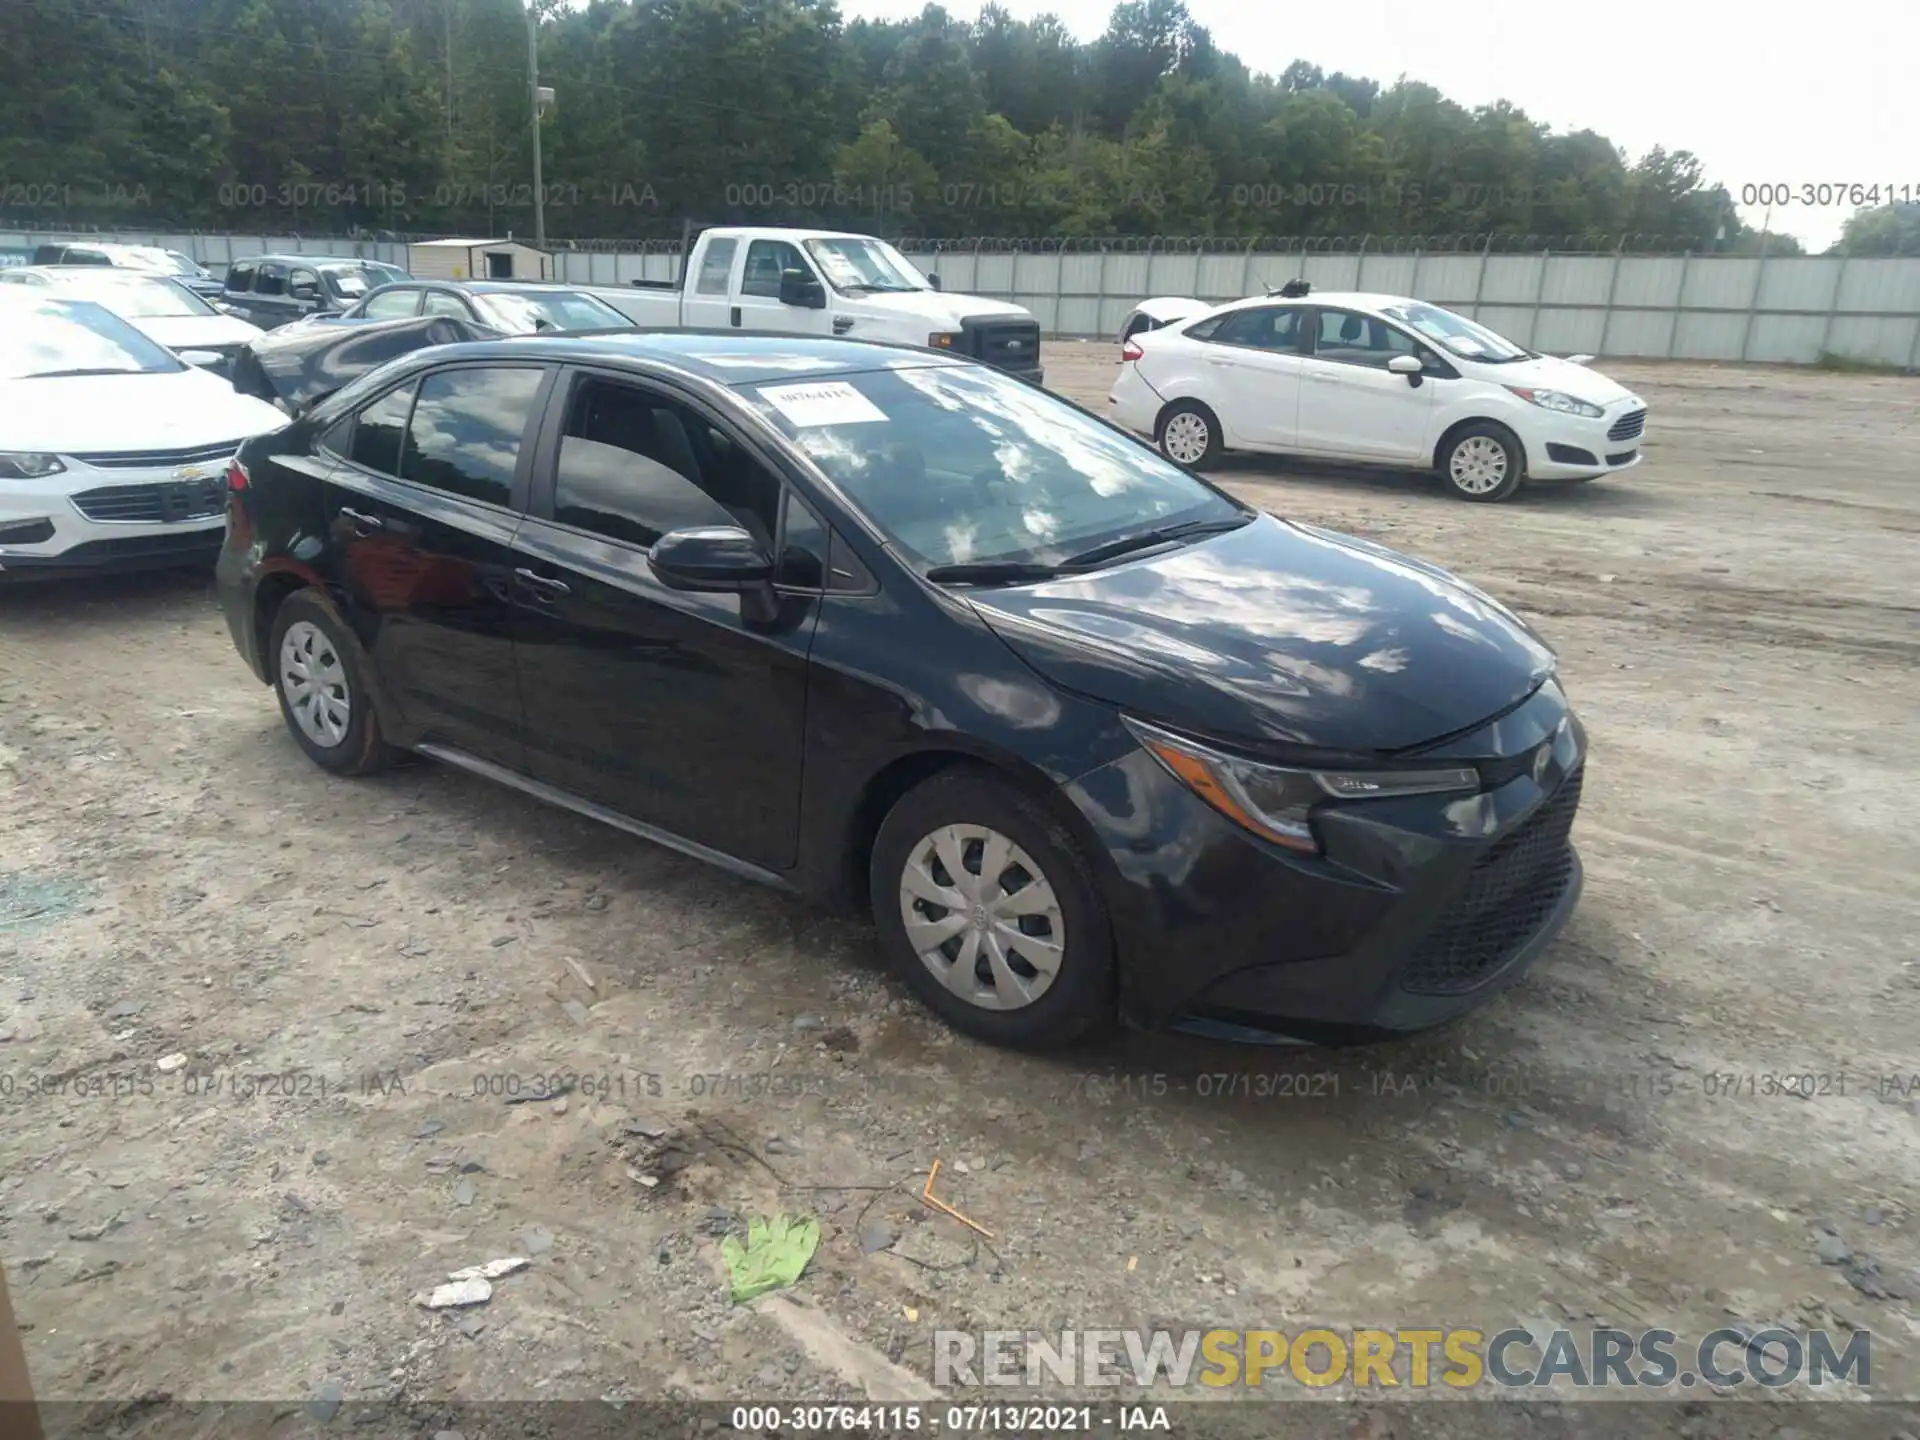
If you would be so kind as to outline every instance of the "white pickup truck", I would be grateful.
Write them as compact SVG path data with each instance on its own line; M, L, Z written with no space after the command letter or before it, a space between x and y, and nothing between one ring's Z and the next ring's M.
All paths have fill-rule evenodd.
M1042 381L1039 326L1030 311L1006 302L940 291L938 277L923 275L887 242L868 235L790 228L724 227L701 232L677 281L633 281L631 289L593 288L641 326L734 329L859 338L932 347L979 360L1038 384Z

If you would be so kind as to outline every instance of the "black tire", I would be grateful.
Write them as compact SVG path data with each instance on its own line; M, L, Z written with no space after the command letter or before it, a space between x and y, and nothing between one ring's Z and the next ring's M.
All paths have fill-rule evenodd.
M969 766L940 772L904 796L883 821L874 844L869 881L874 916L885 955L918 998L956 1030L995 1045L1032 1050L1057 1049L1110 1029L1116 1014L1114 951L1109 919L1086 860L1065 826L1036 800L982 767ZM1014 862L1000 876L1027 877L1027 884L1045 883L1057 903L1058 921L1022 915L1012 923L1044 944L1056 925L1064 929L1064 945L1050 982L1019 1008L989 1009L948 987L909 937L901 889L908 865L948 826L988 828L1018 847L1041 873L1036 877ZM1037 977L1015 937L1003 957L1029 984ZM960 863L977 868L984 857L980 841L969 842ZM960 912L915 901L916 913L924 920ZM970 926L946 942L959 955L970 934ZM964 983L979 994L978 979Z
M1174 463L1192 470L1202 470L1217 463L1224 451L1221 439L1221 425L1213 412L1203 403L1192 400L1183 400L1171 404L1162 411L1155 425L1155 441L1162 454ZM1204 429L1204 445L1197 457L1182 459L1169 448L1169 427L1183 417L1193 417ZM1176 436L1193 433L1188 422L1176 428ZM1182 447L1182 453L1188 453L1186 447Z
M368 660L359 643L331 603L317 590L301 589L288 596L274 613L268 656L273 685L285 723L294 740L315 763L334 774L356 776L369 774L391 765L398 753L384 741L371 697ZM311 627L301 637L317 632L338 665L309 670L338 678L324 688L344 698L346 717L337 739L327 744L297 715L289 691L287 637L298 627ZM328 713L338 714L337 702Z
M1437 471L1452 496L1474 503L1497 503L1508 499L1518 491L1525 478L1525 452L1517 437L1505 427L1489 420L1465 425L1448 438L1438 458ZM1485 464L1488 441L1500 449L1502 469L1496 480L1491 477Z

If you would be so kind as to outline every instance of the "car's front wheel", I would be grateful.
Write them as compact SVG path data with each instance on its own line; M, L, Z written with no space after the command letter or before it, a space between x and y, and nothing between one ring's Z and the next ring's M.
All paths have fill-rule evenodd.
M1171 406L1160 416L1156 429L1156 442L1163 455L1178 465L1197 470L1211 465L1218 460L1223 450L1219 422L1209 408L1196 401L1180 401Z
M1454 495L1469 502L1486 503L1506 500L1518 490L1524 477L1524 454L1518 439L1507 428L1487 421L1466 426L1451 437L1440 459L1439 471Z
M271 635L275 691L289 732L309 757L324 768L337 774L362 775L385 767L395 755L382 736L369 691L364 653L337 613L315 590L300 590L287 597L275 614Z
M1060 1048L1110 1023L1114 1013L1112 930L1088 867L1066 827L1020 789L982 769L969 767L940 773L904 796L884 820L874 845L870 877L873 912L883 947L910 989L953 1028L991 1043L1030 1049Z

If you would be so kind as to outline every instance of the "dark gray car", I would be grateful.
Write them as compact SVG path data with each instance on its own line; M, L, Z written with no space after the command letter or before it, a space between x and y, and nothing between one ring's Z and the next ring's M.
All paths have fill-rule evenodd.
M229 309L267 330L304 317L340 315L376 288L408 278L405 270L365 258L303 255L265 255L240 258L229 264L220 298Z

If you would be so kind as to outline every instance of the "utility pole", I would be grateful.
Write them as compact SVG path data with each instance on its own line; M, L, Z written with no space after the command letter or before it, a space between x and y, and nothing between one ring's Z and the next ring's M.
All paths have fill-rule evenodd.
M544 250L545 244L541 125L542 93L538 76L537 37L537 15L533 3L529 0L528 9L530 100L532 134L535 247Z

